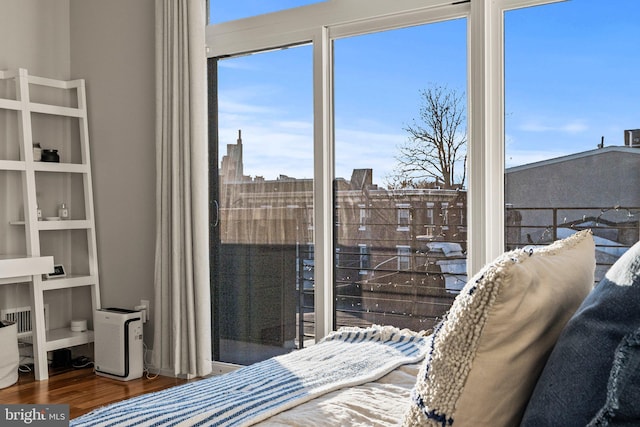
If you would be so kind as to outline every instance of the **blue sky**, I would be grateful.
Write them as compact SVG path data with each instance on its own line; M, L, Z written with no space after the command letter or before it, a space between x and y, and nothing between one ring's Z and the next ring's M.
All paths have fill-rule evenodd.
M596 148L603 135L606 145L623 145L623 130L640 128L640 34L640 0L572 0L564 3L507 12L505 24L506 165L512 166ZM420 91L432 85L443 85L462 93L466 92L466 21L456 20L447 22L338 40L335 45L336 117L336 175L349 179L352 168L374 168L374 182L381 184L393 169L397 146L407 139L406 126L419 117ZM236 142L238 128L243 131L245 174L273 179L280 174L301 178L312 177L312 106L311 45L220 61L220 125L221 155L225 152L224 144ZM248 16L251 10L266 12L306 3L300 0L219 2L219 6L212 0L212 14L222 20Z
M564 3L509 12L506 16L505 56L506 60L506 123L507 163L517 164L595 148L603 135L606 145L623 145L623 131L640 127L640 56L635 53L640 45L640 21L636 18L640 12L640 3L636 0L574 0Z

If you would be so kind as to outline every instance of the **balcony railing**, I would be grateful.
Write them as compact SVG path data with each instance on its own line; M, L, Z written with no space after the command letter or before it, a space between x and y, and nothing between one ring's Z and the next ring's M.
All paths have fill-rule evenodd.
M423 212L412 211L409 220L409 232L398 233L394 208L376 212L376 217L389 217L390 222L376 221L370 216L363 233L359 219L342 216L336 233L338 240L334 256L334 285L335 326L367 325L372 323L391 324L416 330L433 328L448 310L455 297L467 281L466 258L466 221L449 221L448 225L425 223L431 217ZM596 245L596 282L600 280L612 264L631 246L640 239L640 207L615 206L611 207L566 207L544 208L507 206L505 214L505 250L531 246L545 245L583 229L592 229ZM285 296L290 292L298 292L293 304L283 297L287 322L293 323L298 347L314 337L314 244L271 242L281 257L288 259L280 282ZM271 333L268 337L285 337L280 341L286 341L289 333L288 327L279 335ZM300 216L291 215L302 222L307 220L306 210L299 209ZM264 301L265 313L273 312L273 302ZM242 241L236 245L256 248L256 242ZM238 276L228 263L230 278L236 281ZM311 241L312 239L298 236L294 241ZM434 233L424 233L426 227L436 228ZM272 272L270 266L279 263L261 262ZM293 229L308 232L308 227L300 226ZM245 265L253 265L254 261L246 260ZM254 240L261 235L252 234Z
M640 215L640 207L615 206L611 207L567 207L545 208L517 207L507 206L505 222L505 241L507 250L528 246L545 245L568 236L580 230L587 229L592 230L596 246L596 269L595 282L599 282L610 267L625 251L640 239L639 221Z
M363 253L359 247L339 247L336 253L334 294L337 326L377 323L389 323L416 329L427 329L434 326L448 309L455 296L467 280L465 250L446 257L442 251L437 253L437 245L458 244L465 242L432 242L431 250L417 236L411 244L409 269L399 269L396 247L371 246L368 253ZM640 207L573 207L539 208L506 206L505 231L506 250L531 246L545 245L587 228L592 230L596 246L596 282L600 281L613 263L640 238L639 220ZM307 295L306 310L313 311L312 295ZM313 269L313 263L307 263L306 270ZM312 271L306 271L307 279L313 276ZM371 242L386 245L372 237Z

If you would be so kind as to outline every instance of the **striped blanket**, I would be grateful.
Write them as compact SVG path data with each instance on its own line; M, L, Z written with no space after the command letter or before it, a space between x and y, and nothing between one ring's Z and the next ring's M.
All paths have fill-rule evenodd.
M389 327L374 326L370 328L345 328L331 334L313 346L242 368L227 374L188 383L165 390L140 396L104 407L72 420L70 425L76 427L107 426L249 426L266 419L276 414L334 390L374 381L402 364L415 363L424 358L428 345L428 338L421 334Z

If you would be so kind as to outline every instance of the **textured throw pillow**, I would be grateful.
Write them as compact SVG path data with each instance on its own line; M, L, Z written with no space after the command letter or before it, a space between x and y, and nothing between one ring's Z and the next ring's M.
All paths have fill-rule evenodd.
M532 250L516 250L505 253L471 279L456 298L446 317L434 332L432 347L422 367L412 394L411 405L404 418L404 425L494 427L518 425L539 375L563 327L593 287L595 266L595 250L593 238L589 231L583 231L543 248Z
M558 425L558 419L562 419L562 426L640 426L640 244L636 242L611 268L567 324L542 373L523 418L522 426L541 427Z

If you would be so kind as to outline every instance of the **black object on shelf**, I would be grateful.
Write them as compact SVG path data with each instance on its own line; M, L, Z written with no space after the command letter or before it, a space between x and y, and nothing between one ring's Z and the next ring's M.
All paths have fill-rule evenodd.
M71 366L71 360L72 362L71 354L71 350L67 348L58 349L53 351L53 357L51 365L52 368L67 368Z
M59 154L57 149L42 149L41 157L41 161L46 162L59 162L60 160Z

